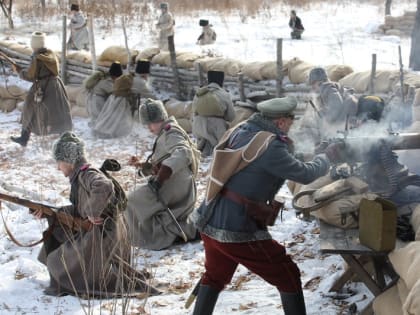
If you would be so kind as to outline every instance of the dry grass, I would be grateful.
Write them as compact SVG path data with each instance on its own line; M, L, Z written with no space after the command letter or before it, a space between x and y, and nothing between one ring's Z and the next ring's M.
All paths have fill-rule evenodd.
M293 7L299 10L309 8L315 4L328 2L337 3L335 0L265 0L261 1L239 0L209 0L205 1L189 0L166 0L169 4L170 10L174 15L183 16L193 15L205 11L215 11L224 16L232 14L238 14L242 17L253 16L263 13L269 13L275 7L284 6L289 8ZM79 0L80 5L83 12L94 15L97 18L104 18L109 24L113 24L117 16L124 15L128 21L133 20L149 20L155 17L159 14L159 5L162 0L115 0L111 1L93 0ZM47 2L44 14L39 1L16 0L15 6L16 10L16 15L23 18L37 19L42 16L47 17L69 13L68 8L67 1L60 0ZM361 3L368 3L375 4L382 7L384 4L384 0L355 0ZM343 1L343 6L348 1Z

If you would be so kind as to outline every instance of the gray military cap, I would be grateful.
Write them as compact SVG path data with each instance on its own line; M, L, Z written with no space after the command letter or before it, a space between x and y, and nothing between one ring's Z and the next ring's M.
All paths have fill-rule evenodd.
M293 114L293 112L297 106L297 101L295 97L287 97L279 98L275 98L261 102L257 104L257 108L262 115L268 118L274 119L278 118L283 117L289 114Z

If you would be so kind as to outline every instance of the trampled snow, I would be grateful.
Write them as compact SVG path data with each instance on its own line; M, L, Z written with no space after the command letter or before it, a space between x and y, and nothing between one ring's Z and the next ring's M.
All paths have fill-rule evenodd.
M370 70L372 52L378 54L378 68L398 68L398 45L402 46L404 65L408 64L409 39L379 35L373 31L383 20L382 7L365 4L352 4L342 1L337 4L313 5L310 10L297 10L306 29L301 41L289 40L288 15L290 7L276 8L255 17L249 17L243 23L238 15L218 17L214 12L203 12L205 16L209 17L218 35L217 43L211 47L214 52L245 61L266 60L275 60L275 38L284 37L284 59L296 57L317 65L344 63L358 70ZM285 245L301 269L308 314L340 314L345 306L355 302L359 308L363 307L372 296L362 284L353 284L346 286L355 293L350 299L339 301L327 297L328 289L344 270L344 264L340 257L319 254L318 231L315 223L298 220L290 204L290 195L286 186L279 193L287 198L289 208L271 229L274 238ZM49 277L46 268L36 260L40 246L33 248L20 248L12 243L0 227L0 314L83 314L87 312L107 314L111 313L113 301L94 301L90 307L87 302L73 297L54 298L43 295L42 291L48 284ZM0 113L0 181L31 192L40 201L60 205L68 203L69 183L57 169L51 155L51 146L54 136L42 137L33 136L27 148L23 149L10 141L9 136L20 132L19 111ZM158 297L153 297L146 300L132 299L128 314L188 314L192 312L182 306L203 270L204 256L202 244L198 242L176 246L168 250L156 252L139 249L134 250L136 266L140 269L146 268L153 274L156 281L169 284L170 291ZM132 167L128 166L128 158L132 155L145 157L150 150L153 138L142 126L136 124L131 135L120 139L101 140L94 137L87 124L87 119L75 117L74 122L74 131L85 140L90 162L97 167L106 158L117 158L124 168L116 176L127 191L131 191L142 182ZM243 268L239 267L232 282L220 296L214 314L282 314L281 302L277 290ZM39 239L47 223L34 220L23 207L2 203L2 213L11 230L21 242L26 243ZM175 41L178 50L199 52L203 49L194 45L200 31L197 17L177 17ZM125 45L121 29L116 25L111 34L99 28L95 29L97 49L100 53L109 43ZM61 50L60 18L56 18L47 23L37 23L36 27L49 32L48 43L53 49ZM140 34L137 25L132 25L128 30L130 46L140 49L153 46L152 36ZM14 36L17 40L29 43L29 34L35 27L20 21ZM202 164L198 186L201 200L204 192L209 159ZM403 3L393 11L399 13L408 8L415 9L412 1ZM23 87L28 89L28 83L18 82ZM114 313L121 314L118 305Z

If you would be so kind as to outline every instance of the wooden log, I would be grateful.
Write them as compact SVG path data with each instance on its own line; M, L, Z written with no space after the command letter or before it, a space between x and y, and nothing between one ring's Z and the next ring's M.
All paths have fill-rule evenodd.
M204 70L202 64L198 62L197 64L197 68L198 82L200 87L203 87L206 83L205 75L204 74Z
M29 61L31 60L31 56L26 55L22 53L14 51L15 50L9 50L11 49L1 46L0 45L0 50L4 53L8 55L10 57L14 59L20 59Z
M88 77L90 75L88 74L84 74L77 71L71 70L69 69L70 68L66 69L66 72L70 75L75 76L81 78L82 78L82 80Z
M97 67L96 52L94 36L93 20L93 16L92 15L88 15L88 22L89 40L91 56L92 64L92 68L91 66L92 71L96 71Z
M92 72L91 70L84 68L76 66L69 64L67 65L67 69L75 71L81 74L87 75L89 76Z
M64 84L67 84L66 69L66 62L67 42L67 16L65 15L63 15L62 28L62 44L61 63L61 77Z
M243 79L244 81L244 77L243 73L239 73L238 82L239 85L238 86L240 98L240 101L245 102L246 97L245 96L245 91L244 84Z
M282 90L283 76L283 71L282 52L282 38L278 38L280 39L277 39L277 62L276 60L277 68L276 88L276 95L277 97L281 97L283 92Z
M372 54L372 62L371 71L369 87L369 93L374 94L375 92L375 88L376 70L376 54Z
M125 45L127 53L128 58L127 63L127 71L131 71L130 70L132 66L132 58L130 50L128 46L128 38L125 25L125 18L123 15L121 18L122 23L122 27L125 41Z
M401 98L402 104L405 104L404 86L404 75L402 59L401 47L399 44L398 48L399 58L400 72L400 76L401 94Z
M168 46L170 54L171 64L171 66L173 74L174 83L176 88L177 94L178 99L182 99L180 84L180 82L176 61L176 55L174 41L174 37L173 35L168 37Z

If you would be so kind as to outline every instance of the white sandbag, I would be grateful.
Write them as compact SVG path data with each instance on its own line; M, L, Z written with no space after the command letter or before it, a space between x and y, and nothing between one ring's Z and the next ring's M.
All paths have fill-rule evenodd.
M25 55L30 56L33 52L32 48L27 45L25 45L18 43L13 43L8 46L9 49L14 51Z
M227 59L222 59L218 60L211 64L209 70L220 71L224 71L225 75L232 76L237 76L239 72L241 72L243 64L243 63L237 60L229 58L225 58Z
M404 85L406 85L410 87L419 88L420 88L420 75L412 72L404 72ZM418 104L420 104L419 102Z
M194 62L201 57L200 56L200 55L188 52L181 52L176 54L176 60L177 66L181 68L188 69L194 68Z
M180 101L176 99L172 98L171 97L164 105L165 107L169 116L173 116L178 119L179 118L184 118L191 119L192 101Z
M17 103L16 109L22 112L23 110L23 109L25 102L23 101L21 101Z
M398 29L390 29L386 31L385 30L385 34L391 36L401 36L404 34Z
M73 60L87 64L91 64L92 62L92 58L91 53L83 50L82 51L78 51L70 52L66 55L67 59L69 59Z
M118 61L123 65L127 65L128 61L128 54L126 48L121 46L111 46L107 48L106 48L99 57L98 59L98 63L107 64L117 61ZM130 50L132 60L136 60L135 59L138 54L138 51L136 50Z
M14 98L22 100L24 100L26 96L28 91L16 85L10 85L10 83L8 83L7 88L4 84L0 84L0 98L3 99L7 99Z
M328 65L330 66L326 66L325 69L327 72L330 81L337 82L341 79L349 74L354 72L353 68L349 67L351 66L343 65Z
M413 287L410 291L403 306L404 314L413 315L420 315L420 279L418 278L417 277L417 281Z
M395 285L390 288L375 298L372 305L373 309L375 315L403 315L402 306L399 296L397 285Z
M197 68L197 64L200 63L204 72L206 72L213 69L211 69L214 63L223 59L224 58L218 57L205 57L197 59L194 63L194 67Z
M151 59L151 63L160 65L165 66L169 66L170 64L170 53L167 51L161 51L160 53L156 55Z
M86 118L90 117L89 116L86 107L74 106L71 109L71 114L72 116L76 116Z
M153 47L151 48L147 48L139 52L139 53L136 58L136 62L139 60L148 60L150 61L155 55L159 54L160 50L158 47Z
M411 224L415 233L415 239L416 241L420 241L420 205L417 205L413 211L411 218Z
M409 242L405 247L393 251L389 254L389 258L394 268L397 273L404 281L409 291L413 288L414 285L420 277L420 241Z
M315 66L311 64L303 61L298 58L295 57L286 64L287 72L288 70L288 75L290 82L295 84L306 83L308 82L308 77L310 72L314 67Z
M10 112L16 109L17 103L18 100L13 98L5 99L1 98L0 101L0 111L3 112Z
M416 106L414 107L413 105L412 110L412 116L413 122L415 122L420 121L420 106Z
M399 80L399 71L395 70L377 70L375 77L375 93L386 93L392 91L393 87ZM370 71L366 71L362 72L354 72L346 76L339 81L340 84L346 87L354 88L357 93L365 93L368 89L370 81Z
M273 80L277 78L277 65L276 61L266 61L268 62L263 62L260 71L261 76L263 80ZM285 66L284 65L282 70L284 76L287 76L287 70ZM283 60L283 65L288 63L288 60Z

